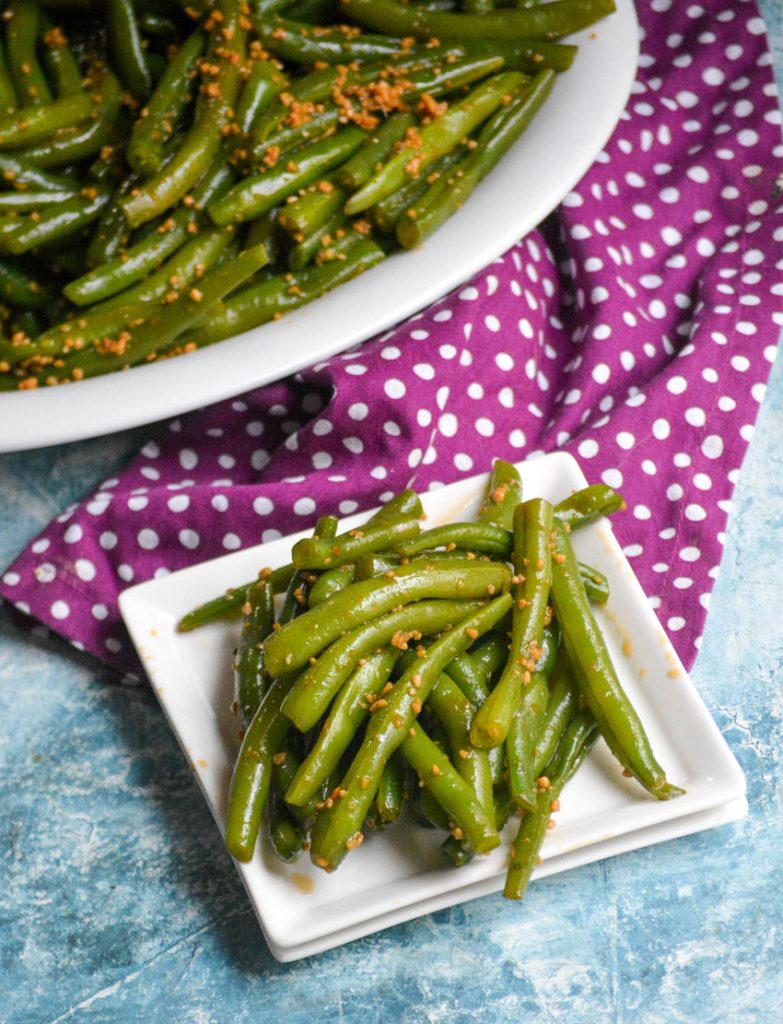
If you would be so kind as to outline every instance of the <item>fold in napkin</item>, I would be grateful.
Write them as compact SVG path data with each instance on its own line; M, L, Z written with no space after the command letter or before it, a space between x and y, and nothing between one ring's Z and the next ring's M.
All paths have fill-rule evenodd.
M51 524L3 575L2 594L10 601L121 671L139 666L119 619L116 598L124 586L308 526L321 514L371 507L405 486L432 488L487 468L495 455L516 460L561 447L577 456L588 478L621 488L630 506L614 525L632 565L687 665L694 660L719 559L731 494L762 396L783 320L783 219L778 182L783 166L779 110L763 23L754 3L719 0L688 5L646 0L638 6L643 38L639 71L627 109L604 152L555 214L467 285L385 335L283 381L173 421L145 446L125 471Z

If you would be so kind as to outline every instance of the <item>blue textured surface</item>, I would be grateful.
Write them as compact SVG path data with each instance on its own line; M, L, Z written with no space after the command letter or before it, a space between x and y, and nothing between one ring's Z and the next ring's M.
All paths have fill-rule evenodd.
M0 618L0 1020L13 1024L98 1021L209 1024L252 1022L425 1022L429 1024L587 1022L772 1024L783 1019L783 876L782 815L783 621L783 360L778 361L737 489L722 567L694 680L747 775L751 813L743 822L562 874L533 886L521 908L490 897L404 925L307 961L283 967L272 959L195 783L152 694L145 688L125 688L96 676L96 665L48 636L21 634L3 611ZM50 518L121 464L148 431L144 430L60 449L0 458L0 564L5 564ZM783 0L766 0L765 7L780 80L783 76Z

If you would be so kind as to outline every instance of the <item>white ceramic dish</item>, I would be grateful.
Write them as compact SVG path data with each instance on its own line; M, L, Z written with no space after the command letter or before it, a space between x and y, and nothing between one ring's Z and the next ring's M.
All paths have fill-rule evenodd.
M618 10L611 18L574 38L581 46L573 68L559 78L545 110L456 216L415 252L398 254L354 281L289 316L192 355L64 387L0 395L0 453L72 441L148 423L203 406L281 378L370 337L428 305L470 277L538 224L582 177L608 139L626 103L636 69L638 50L638 27L632 0L618 0Z
M611 581L611 599L599 617L623 684L638 709L658 757L671 781L687 789L686 795L669 803L652 800L633 780L626 779L601 741L565 791L556 829L547 839L536 878L741 817L745 810L745 779L648 603L607 521L580 530L574 537L579 557L601 569ZM408 919L502 888L508 844L456 871L443 866L438 849L441 837L405 821L379 835L373 835L332 875L325 875L303 858L293 866L280 863L263 842L251 864L237 865L273 955L285 961L316 953ZM194 770L219 827L223 828L227 786L237 745L237 723L229 707L232 698L231 655L238 633L237 623L216 623L190 634L177 634L176 622L190 607L254 576L261 566L285 564L297 535L236 553L124 591L120 600L121 610L156 692ZM586 483L574 458L558 453L520 465L526 494L558 500ZM485 490L486 476L477 476L423 496L430 525L472 517ZM360 524L366 514L344 519L345 529Z

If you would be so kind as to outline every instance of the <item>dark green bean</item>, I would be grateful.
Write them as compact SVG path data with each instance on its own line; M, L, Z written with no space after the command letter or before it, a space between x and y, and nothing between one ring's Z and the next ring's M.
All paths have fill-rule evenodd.
M18 255L69 237L95 221L111 198L108 190L95 188L95 195L87 197L78 196L67 200L52 209L46 209L37 218L8 215L0 220L0 251Z
M23 148L45 140L61 130L66 129L86 119L92 112L94 104L90 96L85 91L67 95L48 104L21 107L13 113L0 116L0 148L7 149Z
M230 589L225 593L198 606L183 616L177 624L177 631L188 632L214 621L221 619L241 608L245 601L248 587L252 586L257 581L250 581L249 583ZM286 565L274 570L262 569L258 579L267 580L276 595L285 591L294 572L293 565Z
M244 615L243 624L234 659L234 697L242 729L247 729L271 682L264 669L263 642L272 630L274 619L274 613L272 589L267 581L259 581L248 589L243 610Z
M535 781L537 777L533 772L534 750L542 730L549 693L545 674L537 671L523 689L519 703L515 710L505 742L508 771L508 786L516 803L528 811L536 811Z
M208 59L209 65L218 67L218 74L207 78L204 84L203 103L197 106L194 122L171 161L122 204L130 226L136 227L162 214L183 198L204 175L218 154L222 143L222 130L229 122L242 84L241 65L245 50L245 33L241 25L243 18L241 0L220 0L217 9L222 16L212 31Z
M0 112L5 113L13 112L17 106L17 98L15 90L8 67L5 52L5 47L0 39Z
M50 77L53 81L59 97L79 92L83 87L83 77L77 60L69 48L67 39L59 28L53 28L51 24L47 18L43 18L44 63Z
M375 805L378 816L382 824L389 824L397 820L401 812L403 804L403 792L406 774L406 768L405 761L395 753L386 763L383 767L375 797Z
M514 509L522 500L522 482L518 471L514 465L501 459L495 459L488 483L487 493L477 516L477 521L490 523L507 530L512 530Z
M525 10L503 10L481 15L428 11L391 0L341 0L343 10L353 21L374 30L404 37L411 36L425 39L480 40L498 39L502 41L523 40L532 38L553 39L582 30L615 11L614 0L557 0Z
M174 57L169 62L149 101L134 124L127 150L127 160L132 169L141 175L148 176L160 172L164 157L164 146L175 130L176 124L191 96L198 61L204 51L205 37L201 30L196 30L182 44Z
M38 6L31 0L14 0L7 7L4 13L4 18L6 25L6 41L8 64L18 100L22 106L52 103L52 97L46 78L37 57L36 48L40 32L40 12Z
M209 213L215 223L219 225L250 220L262 215L299 189L304 187L343 162L361 145L364 139L364 132L356 126L348 126L335 135L297 151L292 160L282 169L272 168L265 173L247 178L229 190L227 194L209 205Z
M136 20L132 0L106 0L107 26L115 64L123 83L138 101L143 101L152 90L152 78Z
M0 155L0 176L3 180L4 185L23 192L32 189L60 194L65 193L75 194L79 188L79 184L75 177L68 175L57 175L48 173L17 154L4 153Z
M401 219L397 227L397 237L401 244L408 248L421 244L424 239L465 203L477 185L496 165L511 146L520 136L548 97L554 84L555 71L546 70L539 73L524 89L521 95L507 107L497 111L482 129L476 149L463 159L452 172L433 184L412 207L409 216Z
M282 803L276 802L270 817L269 826L270 841L275 852L280 859L287 863L291 863L297 859L306 845L306 834L300 825L294 821L286 807Z
M406 112L399 112L392 115L373 130L362 148L337 170L336 179L347 188L356 189L365 184L375 173L378 165L387 162L396 144L402 141L408 131L416 123L413 116Z
M37 279L24 272L19 266L6 261L0 261L0 300L9 305L23 309L37 310L47 308L53 301L53 294L50 288L41 284Z
M343 566L338 568L327 570L320 573L309 594L308 605L311 609L343 589L354 581L354 574L351 566Z

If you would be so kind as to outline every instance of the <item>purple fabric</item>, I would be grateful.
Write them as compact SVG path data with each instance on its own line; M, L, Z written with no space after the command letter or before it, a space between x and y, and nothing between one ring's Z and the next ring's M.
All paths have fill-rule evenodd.
M695 657L718 564L727 509L783 325L783 209L775 197L783 163L780 115L762 21L754 2L720 0L689 5L647 0L638 6L643 38L639 72L628 107L605 151L558 212L466 286L385 335L284 381L176 420L149 442L125 472L47 527L3 576L2 593L21 608L119 669L132 670L138 665L118 617L116 596L126 585L305 527L321 514L370 507L407 485L424 490L488 468L494 455L516 460L561 447L577 455L589 479L621 487L630 507L614 528L687 666Z

